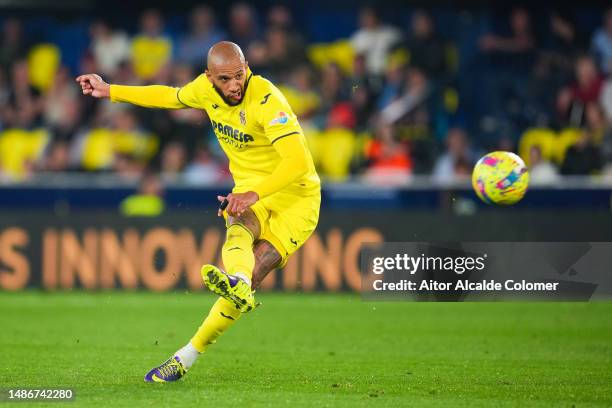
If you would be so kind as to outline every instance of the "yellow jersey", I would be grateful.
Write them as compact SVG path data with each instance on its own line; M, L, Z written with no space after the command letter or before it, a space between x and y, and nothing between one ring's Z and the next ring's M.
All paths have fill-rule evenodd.
M311 195L320 193L320 180L318 176L301 128L296 117L283 94L269 81L248 71L241 103L234 106L228 105L216 90L206 76L202 74L188 84L180 88L174 88L157 85L142 87L111 85L111 100L118 102L128 102L149 107L172 108L181 108L188 107L206 110L215 134L221 146L229 159L230 170L235 182L234 192L256 191L260 196L275 192L273 188L269 189L261 186L262 181L268 180L281 161L281 156L274 144L285 138L298 138L305 149L307 172L283 188L282 191L298 195Z

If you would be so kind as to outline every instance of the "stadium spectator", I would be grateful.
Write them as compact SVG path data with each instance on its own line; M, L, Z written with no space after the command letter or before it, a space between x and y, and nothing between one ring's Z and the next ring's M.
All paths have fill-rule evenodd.
M566 152L564 160L561 167L561 173L564 175L590 175L600 170L602 166L601 159L601 151L593 144L591 132L585 130L581 132L581 136L577 143L570 147Z
M501 25L496 31L483 35L478 42L481 52L481 62L484 62L484 69L473 86L477 88L481 86L488 91L476 94L481 101L482 115L493 124L493 128L499 128L508 127L522 120L521 101L528 100L530 88L524 85L529 81L534 60L535 42L532 30L530 13L525 9L518 7L512 10L509 16L507 31L505 26Z
M351 91L351 101L357 117L357 124L356 128L358 132L367 131L371 121L376 111L378 98L383 89L384 83L384 78L377 75L370 75L367 70L365 63L365 57L362 55L355 55L353 63L353 71L350 79ZM399 92L399 85L396 89L390 89L388 97L391 98L395 97L395 91Z
M585 117L585 124L584 128L591 134L592 141L596 146L600 145L605 135L610 128L609 124L606 121L602 108L599 104L593 103L586 106Z
M12 63L25 57L28 45L26 42L23 32L23 27L21 21L15 18L7 18L2 25L2 37L0 41L0 68L8 75L11 70L10 68Z
M353 59L352 74L350 78L350 83L354 90L357 87L365 88L368 93L373 95L377 95L379 94L383 85L383 77L379 76L370 75L367 70L365 56L361 54L356 54Z
M54 129L55 137L64 140L71 140L79 123L80 110L78 97L80 93L75 83L72 79L66 67L61 67L57 72L51 88L46 95L44 110L44 116L45 124L52 129Z
M256 41L260 39L259 28L256 19L256 13L254 8L247 3L236 3L231 7L229 19L229 31L230 41L234 42L249 53L249 47Z
M533 145L530 149L529 154L529 171L530 183L534 185L548 185L556 183L559 179L559 170L549 161L544 159L542 155L541 147L537 145Z
M454 164L454 180L458 182L466 182L470 180L473 166L467 159L463 158L459 158Z
M385 74L384 82L376 103L376 108L380 111L400 96L405 79L406 73L406 64L402 59L396 58L391 60L387 66Z
M293 18L291 11L286 5L278 4L271 7L268 11L268 26L271 30L275 28L284 30L288 38L287 41L289 48L293 50L299 50L303 53L306 46L304 43L304 37L297 29L297 25Z
M174 141L173 142L167 143L163 149L161 157L161 177L166 181L172 182L180 179L182 171L183 171L186 165L186 158L187 154L184 145L178 142Z
M500 151L508 151L512 152L516 150L515 142L512 137L511 137L507 135L502 135L504 136L499 137L496 142L495 145L495 150Z
M290 9L286 5L278 4L271 7L268 12L267 17L268 27L271 29L282 29L288 37L289 48L302 50L305 48L304 39L300 32L296 28L296 23L295 23Z
M214 12L209 6L202 5L193 9L190 16L190 32L179 40L178 47L178 62L188 64L199 70L206 65L207 51L213 44L224 39L226 34L216 26L216 18Z
M549 21L549 33L545 45L543 45L541 54L547 58L553 69L557 69L567 74L571 73L573 66L573 61L584 47L584 42L582 36L571 15L567 13L556 11L551 13Z
M227 170L224 171L221 165L217 162L204 145L200 144L197 148L195 152L193 161L186 167L184 174L184 180L188 183L202 185L211 185L228 180L227 179L229 174Z
M366 148L366 158L368 162L367 168L364 173L364 180L369 183L378 185L399 186L407 184L410 180L410 176L412 173L413 166L408 145L397 141L393 127L386 124L382 124L377 127L376 137Z
M69 144L64 141L58 141L50 144L47 153L42 161L38 166L38 170L45 172L65 172L71 169Z
M34 164L44 159L45 147L48 143L50 138L47 130L43 128L39 128L30 130L19 128L11 128L0 132L0 171L3 175L3 179L8 180L17 181L29 179L33 174L36 169Z
M143 163L147 163L157 152L159 142L156 135L149 133L138 119L134 110L124 109L116 114L113 118L113 138L112 142L114 150L117 154L122 154L131 156Z
M555 93L550 92L551 89L559 89L571 81L573 77L574 61L584 47L584 41L571 15L566 12L554 11L550 14L548 29L541 48L539 49L533 74L529 82L527 95L528 99L524 105L524 110L530 111L529 120L543 126L550 126L558 116L555 109L556 97Z
M120 213L127 217L154 217L163 213L165 209L165 204L163 200L163 188L159 179L155 174L145 174L142 178L139 184L138 191L134 194L127 197L120 203Z
M384 73L388 55L393 47L401 40L401 34L399 30L389 25L383 24L377 11L371 7L365 7L360 10L359 17L359 28L351 37L351 43L356 53L365 56L367 70L371 74L376 75L380 75Z
M506 59L511 58L511 65L517 65L522 62L526 62L531 55L531 51L535 48L535 43L531 27L531 19L528 11L522 8L516 8L511 11L509 23L510 23L510 35L503 35L491 33L485 35L480 38L479 43L481 50L490 53L494 53L503 58L504 63Z
M295 30L295 25L291 11L286 5L278 4L273 6L268 10L267 17L267 22L270 27L281 28L287 30ZM294 33L299 36L299 33Z
M74 154L83 169L87 171L100 171L111 170L115 171L121 176L132 178L142 172L147 164L157 152L159 143L156 135L150 133L143 129L133 110L122 109L114 112L110 119L112 123L110 127L106 126L93 127L79 133L74 145Z
M311 69L307 64L303 64L292 70L290 74L287 82L279 87L287 99L294 112L300 119L302 127L307 127L308 123L319 107L321 103L321 99L315 88L314 84L313 73Z
M401 96L392 102L381 111L380 116L385 123L392 124L401 120L409 122L413 124L420 123L428 123L428 115L426 103L431 95L431 89L428 78L422 70L415 67L409 69L405 81L404 90Z
M156 78L171 60L173 49L173 45L171 39L163 34L164 23L163 19L159 11L151 9L144 12L141 17L140 22L140 33L133 38L131 46L131 60L134 72L138 78L144 81L150 81Z
M587 105L591 104L598 103L604 83L604 79L599 73L592 57L586 55L582 55L576 60L575 67L575 81L570 85L562 89L559 93L557 100L557 107L559 114L571 124L575 126L580 126L584 119L584 114Z
M320 176L329 181L333 181L337 182L346 180L350 175L352 165L356 150L356 137L354 130L356 123L356 116L352 106L349 102L340 102L333 106L326 120L326 125L324 131L318 132L308 129L306 134L308 143Z
M446 43L437 33L431 16L426 10L418 10L412 15L410 30L404 41L404 45L409 52L411 65L419 68L426 72L430 77L438 79L444 78L449 72L446 62Z
M286 82L291 71L298 66L306 63L307 61L305 50L302 43L294 40L286 29L278 26L273 26L266 31L265 41L257 41L252 44L249 54L250 58L249 62L252 66L254 70L276 82Z
M0 111L5 127L16 127L28 129L42 125L44 103L44 99L40 92L30 84L29 73L29 66L27 60L18 60L13 64L9 87L8 97L5 104Z
M54 141L64 141L70 143L76 138L78 133L81 129L81 124L79 121L81 113L81 106L75 100L70 100L65 102L61 109L62 115L58 117L58 120L52 125L48 126Z
M114 31L108 22L102 20L98 20L91 25L90 34L92 38L91 49L98 70L101 74L113 77L121 64L129 60L130 54L130 42L128 36L123 31L117 30Z
M301 42L295 40L286 29L278 27L274 27L269 29L266 35L267 49L267 55L270 75L273 80L283 81L286 80L286 74L296 67L307 62L305 51Z
M362 131L366 130L369 124L371 115L373 111L375 99L374 91L374 87L369 79L365 74L365 70L361 72L357 67L354 72L359 76L354 75L351 80L352 85L351 100L352 107L356 115L356 128L358 131ZM354 64L358 67L360 65Z
M435 181L442 183L446 183L454 181L457 177L456 166L457 162L464 161L473 165L474 161L474 154L469 145L468 139L465 130L458 128L451 128L448 132L445 143L446 145L446 150L443 154L439 156L435 163L433 171L433 177Z
M593 52L598 60L601 71L609 75L612 74L612 8L609 8L604 16L603 23L603 27L600 28L593 34L591 46Z
M329 113L335 104L349 100L349 94L348 85L345 78L340 69L336 64L330 63L323 67L320 73L320 82L319 91L321 95L321 108L319 113L323 121L320 127L323 127Z
M130 154L115 153L111 168L110 169L113 173L126 182L133 182L138 180L146 170L146 165Z

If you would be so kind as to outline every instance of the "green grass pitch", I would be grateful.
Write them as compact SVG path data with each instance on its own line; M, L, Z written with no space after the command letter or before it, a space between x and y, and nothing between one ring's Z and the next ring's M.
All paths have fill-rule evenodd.
M237 323L196 364L181 382L169 384L145 384L142 379L147 370L166 359L177 347L184 345L206 314L214 298L204 293L55 293L26 292L22 293L0 293L0 387L73 387L77 400L52 406L160 407L221 406L247 407L262 406L437 406L441 407L508 406L567 407L612 406L612 303L419 303L363 302L358 295L258 294L263 306Z

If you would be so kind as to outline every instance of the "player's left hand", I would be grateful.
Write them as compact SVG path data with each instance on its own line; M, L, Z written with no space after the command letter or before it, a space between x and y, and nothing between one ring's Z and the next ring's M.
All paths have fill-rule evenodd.
M245 211L252 205L256 203L260 199L257 193L250 191L243 193L231 193L226 196L217 196L218 200L222 202L227 199L229 203L225 209L230 216L240 216ZM222 216L222 210L217 211L219 216Z

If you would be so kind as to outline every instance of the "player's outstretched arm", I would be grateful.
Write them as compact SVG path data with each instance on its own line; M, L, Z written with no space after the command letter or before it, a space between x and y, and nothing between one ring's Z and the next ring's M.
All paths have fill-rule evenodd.
M111 84L106 83L98 74L85 74L76 78L82 89L83 95L90 95L96 98L109 98L114 102L125 102L145 107L157 108L178 109L188 107L182 103L177 96L179 88L175 88L161 85L139 86L127 86Z

